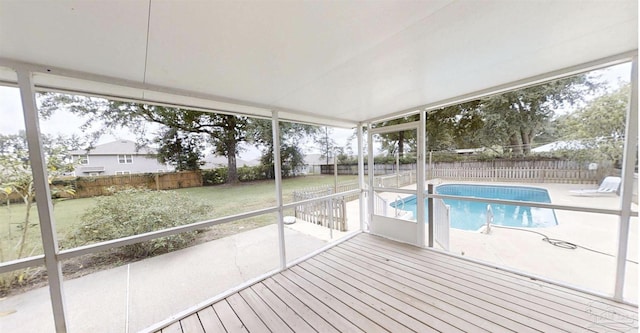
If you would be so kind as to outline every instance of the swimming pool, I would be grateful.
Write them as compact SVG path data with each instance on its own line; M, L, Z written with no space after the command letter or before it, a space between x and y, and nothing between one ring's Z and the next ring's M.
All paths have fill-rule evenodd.
M436 194L463 196L531 202L550 203L550 198L546 189L532 187L512 186L484 185L458 184L443 184L435 188ZM553 209L529 207L499 204L491 204L494 217L493 224L515 227L529 227L533 228L555 226L557 222ZM444 199L445 204L450 205L450 212L451 228L476 231L486 223L487 203L476 202L460 200ZM413 212L413 216L417 216L416 195L392 202L390 206ZM425 199L425 216L429 216L426 210L427 202Z

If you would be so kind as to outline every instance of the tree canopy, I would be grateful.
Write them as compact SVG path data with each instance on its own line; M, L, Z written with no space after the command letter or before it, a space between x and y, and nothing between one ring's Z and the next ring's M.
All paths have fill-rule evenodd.
M459 148L500 147L509 155L517 156L528 155L536 138L543 137L550 137L551 133L556 134L551 122L557 108L569 105L574 105L583 100L586 95L599 86L589 81L586 75L577 75L525 88L433 110L427 111L427 150L443 151ZM415 150L415 131L401 131L403 132L385 134L380 136L381 147L391 155L397 151L402 157L406 149ZM385 121L374 127L381 127L415 121L420 118L416 115Z
M616 162L622 160L625 133L626 117L630 92L630 85L626 84L589 102L585 107L558 119L560 136L565 140L574 142L584 149L576 150L572 153L586 155L577 157L598 161L608 160Z
M305 165L304 158L304 153L302 149L302 142L308 137L313 139L319 131L319 127L304 124L285 122L279 122L280 130L280 155L283 175L288 176L292 175L299 168ZM253 119L248 127L248 133L251 137L250 141L262 151L261 161L262 165L267 167L269 172L268 177L272 178L274 174L274 164L273 157L274 145L272 131L272 124L271 120L261 119Z
M148 143L147 123L154 123L161 126L161 130L155 134L155 142L160 145L159 154L160 161L169 161L175 164L178 169L199 169L199 164L196 160L201 157L202 145L197 145L197 135L203 135L207 143L212 145L216 154L227 157L228 166L227 183L238 183L238 176L236 162L236 157L240 150L240 143L246 141L246 129L248 122L247 117L196 111L170 107L81 96L76 96L54 93L46 93L39 98L41 114L46 117L61 109L65 109L76 115L84 116L86 120L83 129L89 129L96 123L100 124L99 129L93 132L94 139L107 132L120 128L129 128L134 130L138 137L138 141L142 143ZM180 154L190 149L196 149L187 155Z

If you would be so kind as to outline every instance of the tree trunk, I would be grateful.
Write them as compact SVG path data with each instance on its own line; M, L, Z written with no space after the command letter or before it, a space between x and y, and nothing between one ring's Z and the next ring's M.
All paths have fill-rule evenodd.
M510 146L512 154L513 155L517 156L521 156L523 154L522 149L521 143L518 136L515 133L510 136L509 141Z
M402 130L398 135L398 151L399 157L403 157L404 153L404 133Z
M532 135L532 131L528 130L521 130L522 151L524 155L529 155L531 152L531 147L532 141L531 143Z
M227 157L228 161L227 183L234 184L239 183L237 168L235 152L237 143L234 141L233 143L229 143L229 148L233 148L234 149L229 149L229 152Z
M239 182L237 170L236 160L237 146L238 143L236 134L237 128L237 119L235 116L227 115L225 118L225 144L224 142L228 162L227 183L231 184L235 184Z
M16 259L18 259L22 258L25 247L27 242L29 223L30 214L30 210L32 206L33 200L30 199L32 198L28 198L24 200L26 208L25 219L23 223L23 228L19 246L19 248Z

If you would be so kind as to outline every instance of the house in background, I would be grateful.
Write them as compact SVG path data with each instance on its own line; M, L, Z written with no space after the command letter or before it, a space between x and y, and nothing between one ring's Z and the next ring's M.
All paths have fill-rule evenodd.
M71 151L73 162L76 166L74 172L76 176L127 175L125 174L168 172L175 169L171 166L160 163L156 158L156 152L152 149L143 147L141 148L136 147L136 143L128 140L119 140L95 146L92 150L79 150Z
M578 140L571 140L569 141L557 141L553 142L531 149L531 152L536 153L546 153L555 151L560 150L580 150L588 148L585 144Z

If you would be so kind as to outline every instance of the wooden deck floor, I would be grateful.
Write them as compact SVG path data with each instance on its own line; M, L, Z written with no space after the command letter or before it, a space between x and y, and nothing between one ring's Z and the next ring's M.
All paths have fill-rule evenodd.
M431 251L425 250L366 234L361 234L304 262L228 297L161 330L162 333L178 332L191 333L217 332L469 332L637 332L637 308L494 269Z

